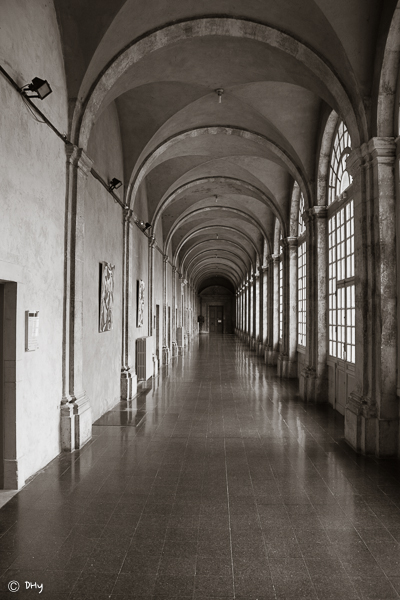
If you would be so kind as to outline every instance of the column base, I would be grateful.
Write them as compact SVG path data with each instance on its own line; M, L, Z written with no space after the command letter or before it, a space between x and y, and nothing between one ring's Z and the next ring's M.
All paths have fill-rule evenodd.
M73 403L70 401L61 405L61 449L64 451L70 452L74 451L75 447L75 420L73 412Z
M4 469L3 478L3 490L17 490L22 488L25 483L25 479L21 463L22 463L21 459L4 459L3 462Z
M266 364L270 366L275 366L277 365L278 357L278 351L275 350L270 347L266 348L264 357Z
M352 391L347 401L345 411L345 438L347 443L356 451L368 455L374 455L380 458L385 458L398 457L399 429L399 419L380 419L376 413L376 405L370 398L362 397Z
M327 380L325 375L317 376L316 370L311 367L305 367L300 374L299 379L299 394L301 399L306 402L313 403L324 403L328 402Z
M133 373L130 368L121 371L121 400L130 400L136 395L137 391L137 377L136 373Z
M178 356L178 349L177 342L173 341L175 342L172 342L172 358L174 358Z
M285 356L280 353L277 358L277 374L280 378L284 377L284 366Z
M91 409L89 400L84 393L80 398L76 399L73 405L73 411L75 419L75 449L79 449L91 439L92 433L92 420Z
M169 364L170 360L170 350L168 346L163 346L162 353L163 360L162 361L164 365Z
M158 354L152 354L153 368L153 376L157 376L159 371L159 361L157 355Z
M256 345L257 343L254 337L251 336L249 340L249 345L251 350L256 350Z
M297 378L298 374L297 360L290 360L288 356L286 355L282 355L282 372L281 377L288 379L290 379Z

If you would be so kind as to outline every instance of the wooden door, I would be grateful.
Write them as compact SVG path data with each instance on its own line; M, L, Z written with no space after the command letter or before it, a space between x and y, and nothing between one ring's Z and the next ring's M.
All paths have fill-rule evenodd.
M223 306L209 306L209 319L210 327L209 329L210 333L223 333Z

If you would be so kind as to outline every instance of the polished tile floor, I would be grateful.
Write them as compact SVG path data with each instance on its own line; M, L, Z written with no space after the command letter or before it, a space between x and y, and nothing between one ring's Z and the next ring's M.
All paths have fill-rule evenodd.
M400 597L400 466L398 461L379 461L358 456L343 442L343 418L326 406L306 406L298 399L296 384L277 379L274 368L269 368L233 336L201 336L182 357L178 358L141 392L130 409L122 402L93 425L93 440L79 452L59 456L0 510L0 598L44 598L71 600L175 599L312 600L394 599ZM21 584L18 593L6 591L11 580Z

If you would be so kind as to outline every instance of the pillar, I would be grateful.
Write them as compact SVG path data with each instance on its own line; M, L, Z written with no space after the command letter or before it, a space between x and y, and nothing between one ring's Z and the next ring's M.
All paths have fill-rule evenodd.
M285 264L284 275L284 299L283 348L281 352L282 372L282 376L286 378L297 378L297 354L298 310L297 302L298 296L298 282L297 273L298 254L297 250L298 246L298 242L297 237L287 237L284 241Z
M258 338L257 351L258 355L264 356L264 316L265 312L264 305L264 271L262 265L259 268L259 274L258 301L258 314L259 318L258 331Z
M137 392L137 376L135 370L134 343L132 337L133 330L132 321L133 317L132 300L132 292L133 288L131 258L131 244L132 212L128 207L123 214L123 282L122 305L122 353L121 376L121 400L130 401Z
M273 284L271 293L272 305L272 321L271 338L269 343L268 360L268 365L276 365L277 363L279 352L279 272L281 257L281 255L272 255Z
M353 176L355 225L356 313L356 356L355 387L347 399L345 414L345 438L357 451L382 457L398 455L399 408L396 390L397 351L396 262L396 211L394 170L396 147L393 138L374 138L355 151L348 158L348 168Z
M300 397L307 402L324 403L328 401L327 357L328 343L327 316L328 312L327 277L327 206L315 206L304 212L303 218L306 224L306 250L307 254L306 273L306 338L305 365L300 375L299 380Z
M268 279L269 273L268 263L262 266L262 285L263 291L262 296L260 301L262 304L262 337L261 341L263 345L262 354L264 357L267 349L268 343L268 312L269 308L268 293L269 292L268 285Z
M170 350L168 346L167 333L167 274L168 260L168 256L166 253L163 257L163 339L162 360L163 364L168 364L170 360Z
M63 450L70 451L81 448L91 437L92 427L92 420L90 402L83 387L83 307L84 251L84 205L87 181L92 165L92 161L83 150L69 143L66 147L67 159L67 193L65 245L64 280L63 335L63 365L62 369L63 389L61 404L61 444Z

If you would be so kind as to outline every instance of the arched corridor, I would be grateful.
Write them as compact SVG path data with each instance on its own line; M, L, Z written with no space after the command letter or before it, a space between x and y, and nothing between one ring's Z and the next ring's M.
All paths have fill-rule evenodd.
M55 600L125 599L184 600L188 598L382 600L400 597L399 481L400 437L400 0L0 0L0 572L5 597L40 593L35 589L6 592L7 577L47 583L41 593Z
M82 450L56 458L1 510L1 597L18 597L5 590L10 580L43 584L43 597L57 600L116 599L222 599L263 600L332 599L337 600L392 599L400 597L400 471L398 462L358 456L344 440L343 417L327 405L306 405L299 399L296 384L278 379L275 372L233 335L202 335L193 342L189 351L168 366L138 395L133 405L122 402L94 423L92 440ZM28 590L23 597L32 597L38 590Z

